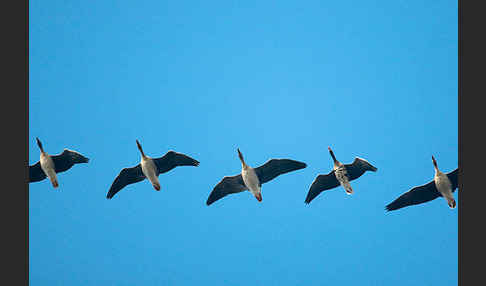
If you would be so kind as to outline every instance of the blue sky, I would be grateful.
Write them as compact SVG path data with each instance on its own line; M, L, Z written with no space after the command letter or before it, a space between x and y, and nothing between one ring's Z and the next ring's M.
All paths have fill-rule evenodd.
M286 1L30 1L29 19L29 164L40 160L34 137L39 137L48 153L57 154L64 148L75 149L91 159L90 164L78 165L59 175L60 188L54 190L47 180L30 184L29 255L31 285L263 285L457 285L457 209L451 210L443 199L389 213L383 207L410 188L430 181L434 174L431 155L435 156L441 170L448 172L458 167L457 72L457 1ZM241 169L235 148L239 147L249 165L257 167L271 158L289 158L305 162L308 168L281 176L263 186L261 204L248 192L228 196L208 207L204 204L212 188L226 175L236 175ZM160 176L162 191L157 193L147 181L126 187L110 201L104 197L121 168L137 165L141 159L134 140L139 139L147 155L158 158L171 149L189 155L202 162L199 167L180 167ZM341 187L323 193L308 205L303 204L310 185L317 175L330 172L333 164L326 147L331 146L340 162L349 163L357 156L367 159L379 169L352 182L355 193L349 197Z

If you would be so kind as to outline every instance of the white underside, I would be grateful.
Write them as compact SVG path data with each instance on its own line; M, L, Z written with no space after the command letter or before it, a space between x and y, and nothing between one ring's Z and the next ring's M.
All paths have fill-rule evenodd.
M351 186L347 176L346 177L347 172L346 167L345 169L344 165L339 165L341 166L337 166L333 169L335 170L335 175L341 186L345 189L346 193L346 194L351 195L353 192L353 190Z
M242 172L241 172L243 180L246 186L253 195L255 195L261 192L261 188L259 180L253 168L247 166L246 168L244 167L242 168Z
M159 180L157 174L157 168L155 164L151 158L143 158L142 156L141 165L142 171L145 176L155 188L157 185L160 189L160 185Z
M454 199L452 191L452 185L447 175L439 171L436 171L436 173L434 177L435 184L437 189L447 201L450 208L455 208L451 206L453 201L454 203Z
M40 164L41 168L51 182L57 182L57 175L55 171L55 166L51 157L47 154L45 154L41 153L40 158Z

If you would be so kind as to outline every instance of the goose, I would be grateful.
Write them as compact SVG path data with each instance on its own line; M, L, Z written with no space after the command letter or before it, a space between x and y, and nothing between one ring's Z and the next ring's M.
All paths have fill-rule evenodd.
M249 190L258 201L262 202L261 188L261 184L271 181L279 175L305 168L307 166L305 163L288 159L271 159L261 166L254 168L247 165L240 150L238 147L237 152L242 165L242 169L240 174L233 176L226 176L214 187L207 200L206 205L210 205L216 201L230 194L237 193L247 190Z
M53 188L58 188L59 185L57 177L57 173L60 173L68 170L76 164L87 163L89 162L89 159L77 152L72 150L66 149L60 154L52 156L47 153L43 148L41 141L36 136L36 141L41 153L40 154L40 161L33 165L29 166L29 183L41 181L47 177L51 181Z
M334 162L332 171L325 175L318 175L313 182L304 203L308 204L323 191L335 188L341 185L345 190L346 194L350 195L354 192L350 184L350 181L357 179L367 171L377 172L377 168L370 164L367 160L356 157L351 164L343 164L337 160L331 148L328 146L328 150Z
M199 161L196 160L186 155L172 151L173 150L168 151L165 155L159 158L152 158L146 155L145 154L140 143L137 138L136 143L141 155L141 162L134 167L122 169L112 184L107 194L107 199L112 199L115 194L117 193L127 185L139 182L147 178L156 191L160 191L161 188L158 176L171 170L178 166L199 166Z
M458 186L458 168L446 174L439 170L434 156L432 156L432 160L435 170L434 179L427 184L415 187L403 194L386 206L386 211L393 211L405 207L424 203L435 199L439 197L444 197L450 209L454 209L456 206L456 202L453 196L453 193Z

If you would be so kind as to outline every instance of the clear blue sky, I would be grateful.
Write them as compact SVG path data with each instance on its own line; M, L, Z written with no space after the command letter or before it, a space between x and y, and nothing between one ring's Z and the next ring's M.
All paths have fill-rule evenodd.
M179 1L30 1L29 164L40 160L34 137L39 136L50 155L60 153L65 147L79 151L91 159L89 164L76 166L59 176L60 189L53 189L48 180L30 184L29 256L31 285L457 285L458 209L451 210L443 199L389 213L383 207L410 188L430 181L434 174L431 155L435 156L441 170L448 172L458 167L457 58L457 1L414 1ZM229 196L208 207L204 204L212 188L226 175L236 175L241 169L235 148L240 147L248 164L257 167L271 158L290 158L308 163L308 168L281 176L263 186L261 204L248 192ZM110 201L104 197L121 168L137 165L141 157L134 141L139 138L148 156L158 157L172 149L200 160L200 167L180 167L160 176L162 191L157 193L147 181L126 187ZM349 163L357 156L366 158L379 169L352 182L355 193L350 197L340 188L323 193L308 205L303 204L310 185L317 175L330 172L333 164L326 147L332 146L339 161Z

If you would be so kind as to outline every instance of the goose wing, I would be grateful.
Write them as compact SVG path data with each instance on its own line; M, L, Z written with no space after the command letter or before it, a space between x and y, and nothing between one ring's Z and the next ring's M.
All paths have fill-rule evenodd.
M214 202L230 194L237 193L241 192L247 189L243 181L241 174L233 176L225 176L214 188L210 194L207 200L206 204L209 206Z
M66 149L64 149L64 151L60 154L52 156L51 157L54 162L56 174L57 173L63 172L69 169L76 164L84 163L88 163L89 161L90 160L78 152Z
M415 187L400 196L392 202L386 206L386 210L389 211L396 210L405 207L413 205L420 204L433 200L441 196L437 189L433 180L426 184L421 186Z
M340 184L335 175L334 170L329 173L325 175L319 175L317 176L312 184L305 200L305 203L309 204L309 203L323 191L331 189L336 187Z
M305 163L293 160L287 159L271 159L263 165L259 167L254 169L256 174L258 177L261 184L265 183L273 179L282 174L301 169L305 168L307 166Z
M349 181L351 181L356 179L363 175L366 171L377 171L377 168L372 165L367 161L363 159L356 157L352 163L350 164L345 164Z
M41 170L40 162L37 162L36 164L29 166L29 182L35 182L40 181L46 178L46 176L42 169Z
M157 167L159 174L167 172L178 166L198 166L200 162L186 155L172 151L168 151L163 157L153 159Z
M126 186L134 183L139 182L145 179L145 175L143 174L142 169L139 163L137 166L129 168L124 168L115 179L110 188L107 194L107 199L111 199L117 193Z

